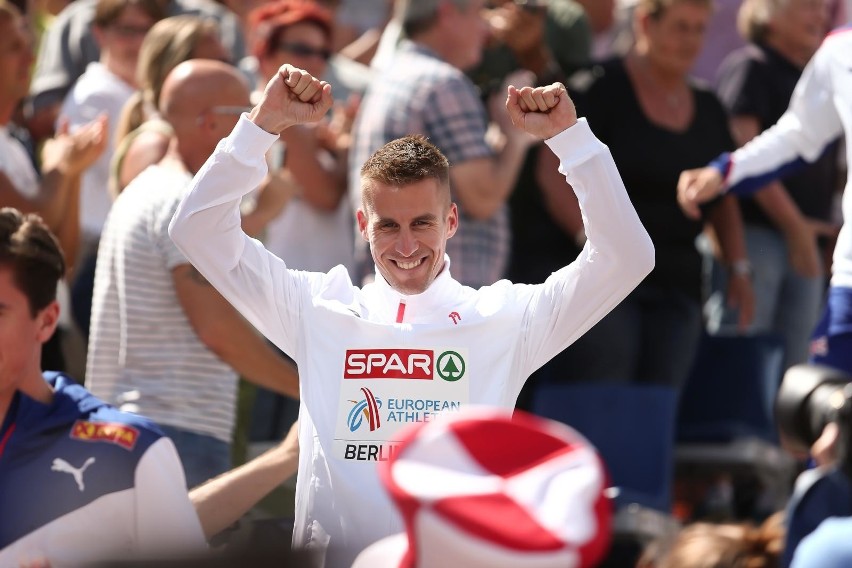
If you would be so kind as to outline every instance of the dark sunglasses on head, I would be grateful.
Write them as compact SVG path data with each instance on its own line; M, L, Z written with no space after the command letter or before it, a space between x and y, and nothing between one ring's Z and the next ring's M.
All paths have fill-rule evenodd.
M293 43L283 42L275 45L275 50L280 51L285 51L301 57L317 57L322 59L325 61L329 60L331 56L331 51L327 49L317 48L301 43Z

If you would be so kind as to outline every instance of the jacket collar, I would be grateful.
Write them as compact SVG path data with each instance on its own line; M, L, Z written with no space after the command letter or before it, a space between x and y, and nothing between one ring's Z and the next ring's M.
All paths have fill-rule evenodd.
M82 414L87 414L102 406L106 406L105 402L95 397L84 388L65 375L55 372L44 372L43 377L54 387L54 398L51 404L44 404L18 392L16 396L17 401L15 410L9 414L14 414L13 418L3 425L4 431L13 420L16 424L16 433L15 438L20 442L26 438L38 436L40 432L65 425Z
M443 269L428 288L420 294L410 295L403 294L392 288L379 272L377 266L375 272L375 280L372 285L373 289L383 304L382 319L389 319L395 322L400 309L399 305L404 303L402 323L423 323L434 320L436 309L454 303L458 299L462 285L452 277L450 270L451 262L449 256L445 254L444 258L445 262Z

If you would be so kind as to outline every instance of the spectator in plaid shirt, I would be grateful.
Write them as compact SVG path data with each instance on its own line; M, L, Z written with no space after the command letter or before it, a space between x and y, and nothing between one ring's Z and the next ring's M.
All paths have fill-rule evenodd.
M450 162L453 199L458 205L461 222L458 232L447 244L447 252L454 261L453 275L463 284L476 288L493 283L503 277L508 258L510 237L507 203L528 149L535 141L520 129L513 128L503 105L492 104L490 116L503 133L498 143L485 136L489 126L489 115L475 87L462 71L476 65L480 60L487 32L486 24L480 15L484 0L397 0L397 15L405 36L391 62L373 82L365 95L354 129L354 141L350 155L350 198L355 210L361 205L359 170L368 157L387 142L409 134L423 134L445 154ZM356 261L359 265L355 279L362 278L373 270L366 244L356 237ZM524 85L515 75L508 80L519 87ZM532 84L532 76L525 84Z

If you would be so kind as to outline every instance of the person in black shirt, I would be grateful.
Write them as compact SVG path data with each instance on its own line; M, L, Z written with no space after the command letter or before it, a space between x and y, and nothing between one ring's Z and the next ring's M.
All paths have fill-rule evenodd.
M733 269L727 296L730 304L740 308L741 325L748 323L753 302L742 235L742 222L735 198L724 197L707 208L704 221L692 221L682 213L675 198L680 170L705 164L721 152L733 147L724 109L713 93L690 82L687 74L702 45L704 31L712 9L710 0L640 0L636 12L637 45L625 58L609 61L573 78L578 105L597 137L609 146L635 208L656 246L656 268L627 298L582 338L563 352L557 372L561 380L610 380L682 386L690 370L702 329L702 259L694 243L708 221L714 230L723 260Z

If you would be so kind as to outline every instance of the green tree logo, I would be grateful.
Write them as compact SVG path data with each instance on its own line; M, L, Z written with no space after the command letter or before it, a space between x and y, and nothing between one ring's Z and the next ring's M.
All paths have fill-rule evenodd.
M436 363L436 371L439 377L447 381L453 382L457 381L463 377L465 372L466 367L464 359L457 352L451 351L446 351L439 356Z

